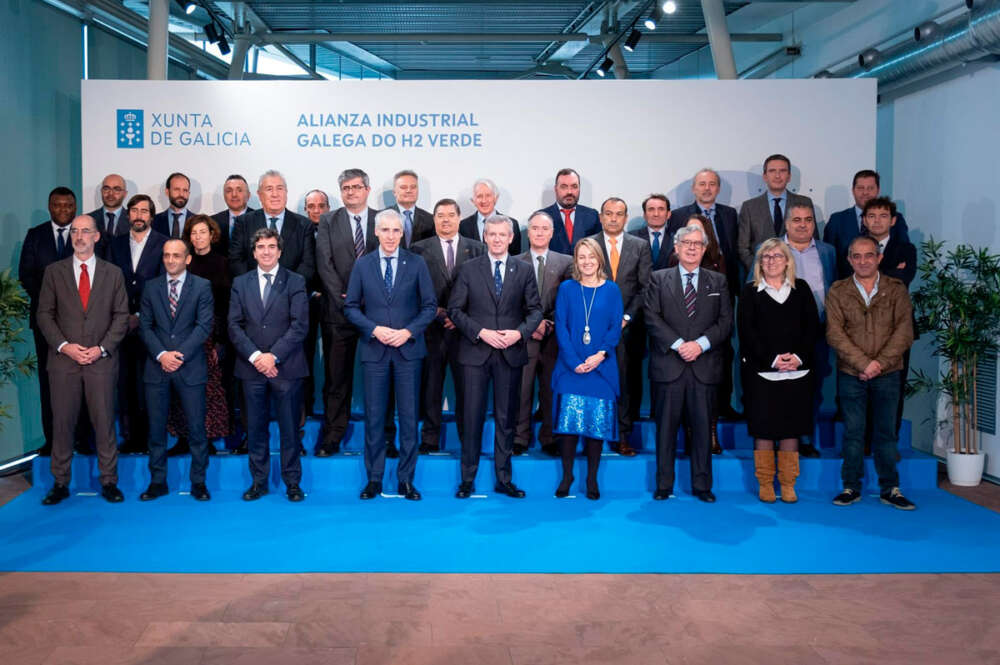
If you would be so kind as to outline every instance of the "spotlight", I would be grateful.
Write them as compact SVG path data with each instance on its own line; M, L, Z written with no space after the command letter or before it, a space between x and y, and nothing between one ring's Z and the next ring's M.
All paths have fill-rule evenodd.
M940 26L933 21L928 21L921 24L914 29L914 41L921 41L930 39L936 35Z
M673 14L677 9L677 3L672 0L668 0L662 4L662 11L666 14Z
M881 54L876 48L869 48L858 55L858 62L860 66L867 70L872 68L877 63L881 56Z
M602 78L606 77L607 73L612 69L614 63L610 58L606 58L603 62L595 71L598 76Z
M184 0L177 0L177 3L181 6L183 10L186 15L191 15L198 7L197 2L193 2Z
M652 31L656 29L658 23L663 19L664 15L663 8L658 5L653 8L648 17L644 21L644 25L648 30Z
M632 28L632 30L627 38L623 47L626 51L630 52L634 52L636 46L640 40L642 35L638 30Z
M206 36L209 42L217 44L221 54L226 55L231 51L230 47L226 39L224 31L221 26L221 25L217 27L214 20L207 24L204 29Z
M222 55L228 55L231 50L229 45L226 39L224 34L220 36L218 44L219 50Z

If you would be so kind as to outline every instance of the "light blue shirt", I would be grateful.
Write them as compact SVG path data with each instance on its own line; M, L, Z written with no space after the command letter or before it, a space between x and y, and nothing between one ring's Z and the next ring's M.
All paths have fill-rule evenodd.
M479 236L476 240L485 241L484 235L485 231L485 221L487 218L482 215L482 213L477 210L477 227L479 232ZM492 216L498 214L495 209L489 216Z
M500 269L501 283L505 280L506 265L510 254L506 254L501 258L496 258L489 254L488 255L490 262L491 274L495 274L497 261L501 262Z
M386 263L385 258L392 258L393 270L393 286L399 269L399 250L397 247L396 251L391 254L386 255L380 247L378 251L379 253L379 265L380 273L383 279L383 281L385 277L387 261Z
M822 262L814 239L811 240L809 246L801 252L788 243L787 234L783 238L793 256L797 276L807 282L814 297L817 307L820 320L825 320L825 285Z
M867 293L863 285L857 279L856 275L852 276L855 285L864 300L866 307L870 307L872 301L878 292L881 272L877 272L874 286L870 294Z
M681 284L682 292L686 289L687 281L687 271L680 265L677 266L681 279ZM695 340L705 353L711 346L707 337L703 335ZM697 293L700 268L697 267L692 271L693 275L691 282L696 293ZM670 348L675 351L686 341L682 338L677 338Z
M179 301L186 278L187 272L186 270L177 277L175 278L166 275L167 285L167 289L168 297L169 299L170 288L170 284L171 280L176 279L178 282L176 289L178 299Z
M716 222L716 208L714 204L706 210L697 201L695 204L698 209L700 214L705 214L711 221L714 233L717 240L720 238ZM773 203L771 205L773 209ZM784 210L783 206L781 210Z
M767 192L768 198L769 211L772 217L773 222L773 209L775 200L779 201L779 206L782 212L783 220L787 214L787 198L788 194L786 189L780 196L775 196L769 191Z
M854 209L856 213L858 223L858 227L859 233L863 227L863 210L856 205L855 204Z
M275 224L277 232L281 234L283 228L283 224L285 213L284 208L278 215L271 215L262 209L265 219L265 226L270 229L271 223L271 218L273 217L277 218L276 224Z

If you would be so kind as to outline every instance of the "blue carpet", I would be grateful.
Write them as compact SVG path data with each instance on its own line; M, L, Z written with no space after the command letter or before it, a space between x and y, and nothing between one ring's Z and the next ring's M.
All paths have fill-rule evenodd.
M597 503L583 499L554 500L549 493L534 492L522 501L492 495L461 501L437 493L416 504L396 497L359 502L355 491L314 491L303 504L289 504L280 492L253 503L241 502L238 492L220 491L205 505L177 492L151 503L140 503L132 492L124 504L110 505L97 496L75 495L57 507L40 506L44 488L35 488L0 508L0 571L41 571L224 573L350 572L547 573L786 573L999 572L1000 515L935 489L907 492L920 508L908 514L880 504L877 497L867 493L863 502L842 509L831 505L831 492L804 491L797 505L764 505L748 492L720 493L717 505L704 505L685 493L664 502L653 502L647 493L609 492Z

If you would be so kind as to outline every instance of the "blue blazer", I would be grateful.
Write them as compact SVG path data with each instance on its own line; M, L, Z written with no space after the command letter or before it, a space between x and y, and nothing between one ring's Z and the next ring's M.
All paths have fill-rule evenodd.
M207 366L204 350L204 343L214 328L214 304L210 282L188 271L180 295L175 318L170 316L168 294L168 276L164 274L146 282L143 291L139 316L139 331L148 353L143 379L145 383L161 383L169 380L172 376L164 371L155 357L165 351L178 351L184 356L184 364L174 373L188 386L207 383Z
M236 350L235 375L242 379L264 378L247 359L256 351L272 353L278 360L278 379L288 380L305 378L309 374L303 346L309 323L309 307L305 280L302 276L283 267L279 267L266 308L262 303L257 270L252 270L234 279L232 287L228 317L228 327L230 338Z
M602 232L598 210L581 205L577 205L574 217L573 242L571 243L566 231L563 217L557 202L541 210L553 219L554 226L552 239L549 244L549 250L572 256L575 245L582 238Z
M837 279L842 279L853 275L853 270L847 260L847 251L850 244L860 233L855 207L851 206L850 208L834 213L826 223L823 234L823 241L835 247L837 270ZM909 243L908 228L904 216L897 212L897 220L890 232L890 238L904 244Z
M349 280L344 309L345 316L360 332L361 362L380 362L389 348L372 335L376 325L409 330L412 336L398 351L406 360L417 360L427 355L423 331L436 318L437 301L432 280L425 261L421 256L400 248L394 269L393 287L390 294L386 289L380 266L381 256L378 250L365 255L356 261Z

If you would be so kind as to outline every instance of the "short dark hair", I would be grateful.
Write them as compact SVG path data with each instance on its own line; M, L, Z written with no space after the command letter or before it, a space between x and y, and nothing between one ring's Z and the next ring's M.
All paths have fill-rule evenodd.
M170 242L177 242L181 243L185 250L185 256L188 256L192 254L192 247L188 241L181 238L168 238L164 243L163 247L165 248L166 244Z
M862 214L862 216L867 216L869 210L877 208L889 210L890 216L895 217L897 213L897 208L895 203L888 197L876 197L867 202L864 207Z
M628 211L628 207L626 202L622 198L612 196L607 198L600 206L600 212L603 212L605 205L610 202L621 202L625 207L625 211L627 215Z
M577 177L578 183L581 179L578 173L575 169L569 168L563 168L558 170L556 174L555 179L557 181L559 177L564 176L573 175Z
M76 197L74 193L70 188L63 186L56 186L50 193L48 197L49 201L53 196L68 196L72 197L74 201L76 201Z
M192 229L198 224L205 224L208 228L210 232L210 243L218 243L221 237L221 231L216 221L209 216L204 214L197 214L191 216L186 220L182 234L182 238L191 246L190 236Z
M667 196L663 194L659 193L652 193L644 199L642 203L642 209L644 214L646 210L646 206L649 201L654 199L658 200L662 200L666 205L668 211L672 210L671 209L671 205L669 200Z
M146 201L149 205L151 216L155 216L156 212L155 205L151 197L142 193L134 195L130 198L126 205L126 210L129 210L139 202Z
M859 235L854 238L849 245L847 252L848 257L850 256L855 245L862 242L870 242L879 254L879 243L873 238L867 235Z
M167 178L165 182L165 189L170 189L172 179L176 177L182 177L188 180L190 186L190 178L184 174L179 172L175 172L170 174Z
M457 214L461 216L461 211L458 203L456 200L449 198L443 198L434 205L432 214L436 214L439 207L449 205L454 206Z
M852 182L852 188L857 185L857 181L861 178L874 178L878 187L880 187L880 178L879 174L875 171L870 169L864 169L857 172L854 176Z
M777 153L769 156L764 160L763 167L763 172L766 172L768 164L772 161L784 161L789 169L791 171L791 164L789 158L782 154Z
M243 182L249 190L249 185L246 179L242 175L238 174L232 174L226 177L225 183L231 180L239 180ZM182 175L180 174L174 174L177 175ZM167 182L169 183L169 178Z
M277 240L277 244L279 251L282 250L282 239L280 233L275 229L264 227L257 230L252 237L252 242L251 246L254 250L259 242L264 239L269 239L273 238Z

